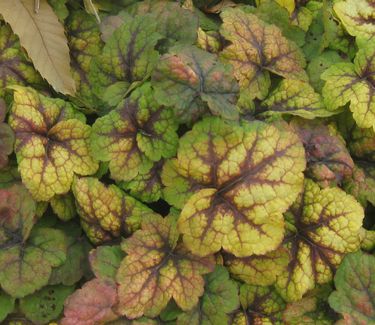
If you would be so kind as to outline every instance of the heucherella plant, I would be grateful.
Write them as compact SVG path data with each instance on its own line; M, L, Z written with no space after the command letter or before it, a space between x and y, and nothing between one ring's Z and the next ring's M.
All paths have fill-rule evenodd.
M375 0L75 0L1 0L0 5L0 323L50 325L296 325L371 324L375 322L375 287L372 275L375 263Z

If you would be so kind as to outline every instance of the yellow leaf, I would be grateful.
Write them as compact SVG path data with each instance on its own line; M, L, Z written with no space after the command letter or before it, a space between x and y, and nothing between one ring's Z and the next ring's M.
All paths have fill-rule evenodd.
M13 30L19 37L21 45L25 48L35 67L40 73L51 85L57 91L66 94L73 95L75 92L75 84L70 72L70 63L69 50L66 37L64 32L64 28L59 21L56 15L46 0L40 0L38 13L35 12L34 4L34 0L2 0L0 3L0 13L3 17L11 26Z

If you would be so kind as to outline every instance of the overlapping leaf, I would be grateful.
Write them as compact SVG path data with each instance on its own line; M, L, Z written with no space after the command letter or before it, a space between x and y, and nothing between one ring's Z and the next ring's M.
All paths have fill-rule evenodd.
M287 301L298 301L309 290L314 288L316 284L328 283L332 278L333 274L346 254L357 250L360 244L359 232L364 214L363 208L355 199L338 188L328 188L321 190L317 184L310 180L306 180L304 190L295 203L286 215L288 232L284 241L285 245L289 250L291 257L286 271L279 276L276 283L277 289Z
M89 256L91 268L96 277L103 280L114 283L115 281L117 271L124 256L123 252L119 246L100 246L95 249L91 251Z
M92 152L97 159L103 161L109 161L109 168L113 179L120 181L129 181L135 178L138 174L143 175L147 174L152 169L153 163L161 159L162 157L167 158L173 156L177 148L178 140L178 136L176 132L178 126L175 120L173 110L164 106L157 104L155 94L151 87L148 83L133 92L131 96L121 103L117 109L112 111L104 117L97 119L93 126L93 131L91 139Z
M238 113L235 106L236 98L238 90L238 85L234 78L231 66L220 62L215 55L211 54L192 46L188 47L176 47L170 50L169 53L162 56L157 67L152 76L152 82L158 102L164 105L170 106L175 108L176 114L182 122L193 121L195 120L206 111L206 104L214 115L218 115L230 120L234 120L238 118Z
M267 24L252 14L246 13L239 9L233 9L232 8L224 11L221 15L223 22L221 29L222 35L232 43L225 48L221 55L223 59L229 62L233 65L235 75L239 82L240 86L243 91L248 91L252 94L253 98L263 99L267 94L271 85L270 76L270 72L286 78L302 80L306 80L306 75L303 69L305 62L302 54L296 45L292 42L287 40L276 26Z
M13 149L14 139L14 134L12 130L7 123L3 123L5 119L6 113L6 106L4 101L0 97L0 169L1 169L7 166L8 162L8 156L12 153Z
M311 121L307 122L302 120L294 120L291 124L293 128L299 135L305 147L307 163L307 175L325 187L331 185L341 184L344 178L351 176L354 168L354 163L345 145L345 143L333 125L324 125L315 121Z
M334 111L350 102L350 110L352 111L354 119L360 128L375 128L375 95L374 88L375 80L374 76L375 68L375 44L369 43L366 47L362 48L357 53L353 63L338 63L332 66L323 73L321 78L326 81L323 91L324 99L328 109Z
M1 323L10 313L12 313L15 308L15 298L12 297L8 295L2 291L0 291L0 319Z
M119 301L118 310L123 314L132 319L144 315L152 317L158 315L172 297L179 307L186 311L193 308L204 291L204 281L202 275L214 270L214 256L200 257L191 254L184 245L178 242L179 235L172 217L164 218L154 217L143 219L142 227L123 243L123 248L127 255L121 264L117 276Z
M344 318L346 324L371 324L375 316L375 305L374 301L375 291L375 286L373 276L375 269L375 257L361 252L357 252L346 256L339 268L335 276L335 281L336 291L331 294L329 301L331 307L341 314Z
M135 87L148 78L155 66L159 58L159 54L154 48L161 36L156 30L157 22L149 16L137 16L125 23L119 28L114 33L105 45L100 56L96 56L90 69L90 80L93 86L94 93L111 106L116 106L121 100L129 89Z
M46 97L29 88L15 87L14 92L14 100L9 119L9 124L16 134L16 153L22 180L35 199L46 202L56 194L63 194L69 191L74 174L85 175L93 174L97 170L98 165L91 156L89 149L89 140L91 128L82 122L82 117L75 112L71 104L60 99Z
M125 194L115 185L106 186L95 178L83 178L76 180L73 186L73 192L76 199L78 211L81 219L81 225L89 238L95 245L112 239L118 237L122 234L128 234L138 229L143 218L151 215L155 215L151 210L133 198Z
M168 189L168 197L180 205L184 199L189 199L183 208L178 224L185 243L192 252L202 256L219 251L222 247L227 251L237 256L247 256L253 254L264 254L276 248L280 243L284 234L284 224L282 215L292 203L302 188L302 172L305 167L304 150L297 136L284 125L284 130L280 127L259 122L244 123L242 127L227 123L220 119L212 117L195 124L193 130L184 135L180 141L177 160L173 160L163 171L162 180L167 180L166 185L172 187ZM174 184L172 180L175 174L180 175ZM183 194L183 199L175 196Z
M75 217L77 213L74 201L74 197L71 192L66 193L68 194L58 195L54 196L50 201L52 209L57 216L63 221L67 221Z
M0 227L0 283L4 291L15 297L23 297L34 292L47 284L53 267L57 267L65 261L67 246L65 236L61 231L49 228L38 228L32 229L36 220L36 207L35 203L25 188L20 185L13 185L11 188L0 190L0 210L1 214Z

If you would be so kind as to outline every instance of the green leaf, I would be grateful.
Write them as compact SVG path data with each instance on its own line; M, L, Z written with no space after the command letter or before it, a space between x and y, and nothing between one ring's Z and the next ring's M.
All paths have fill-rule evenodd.
M15 307L15 298L12 297L8 295L2 291L0 291L0 322L4 321L7 316L11 313L12 313Z
M278 276L276 287L279 293L288 301L298 301L309 290L314 288L318 284L323 284L331 281L334 273L346 254L357 250L360 244L359 233L364 215L363 208L355 199L338 188L332 188L320 189L318 185L307 178L304 190L290 210L285 214L288 232L285 237L284 244L290 253L290 258L287 271Z
M6 106L5 102L1 97L0 100L0 169L2 169L7 166L8 162L8 156L13 152L14 138L14 134L11 128L7 124L2 122L5 120L6 112Z
M143 218L142 229L135 232L131 237L124 241L122 247L127 255L122 262L117 274L118 291L119 299L118 311L129 318L135 318L144 315L151 317L157 316L166 306L172 297L179 307L186 311L191 309L198 303L198 299L204 293L204 281L202 275L211 272L214 267L214 256L199 257L190 253L182 243L178 243L179 235L172 217L162 219L159 215L151 218Z
M100 98L109 98L107 93L110 89L109 86L113 85L119 82L122 82L122 96L125 96L126 92L137 83L142 82L149 77L157 62L159 57L158 53L154 48L161 36L156 30L157 25L156 21L149 16L136 16L125 23L119 28L114 33L105 45L100 55L94 57L93 63L90 68L90 79L92 86L92 91ZM111 103L111 106L116 106L117 103Z
M65 302L64 317L61 322L61 325L88 324L106 324L113 320L117 319L119 317L113 310L117 302L117 294L115 285L98 279L94 279L85 283L82 288L74 292Z
M119 246L100 246L91 251L89 257L90 263L92 270L97 278L109 282L115 283L116 274L122 260L124 256L124 254Z
M375 130L375 94L373 90L375 79L373 75L375 71L375 46L370 43L367 46L359 50L354 60L354 64L350 63L338 63L332 66L321 75L321 78L326 81L323 91L324 98L327 109L334 111L350 102L350 110L352 111L354 119L360 128L368 128L373 127Z
M375 285L372 279L375 271L375 257L359 251L355 253L347 255L340 266L335 276L335 285L336 289L329 298L329 303L333 309L344 317L346 323L351 324L369 324L374 321L375 313L375 305L374 301L375 291Z
M152 76L152 84L155 90L155 95L158 102L164 105L174 107L178 118L182 122L186 122L193 121L200 117L206 110L207 104L212 114L221 116L226 119L233 120L239 119L235 104L238 91L238 86L234 78L231 66L220 62L215 55L206 52L195 47L174 47L168 53L161 57L159 63Z
M9 119L9 124L15 132L16 138L15 150L23 183L29 190L35 199L41 201L48 201L56 194L64 194L69 191L75 174L88 175L95 173L98 168L98 164L91 156L89 149L89 139L92 129L82 121L82 117L76 113L70 103L57 98L50 98L38 93L34 89L14 86L14 100Z
M177 128L178 126L175 120L173 110L170 108L157 104L156 99L156 94L149 83L147 83L134 91L131 96L119 105L117 109L112 111L103 117L96 120L93 126L93 130L91 140L91 146L94 157L102 161L109 161L109 168L111 172L111 177L118 181L129 181L135 178L139 174L144 175L150 171L154 162L159 161L162 157L167 158L172 157L176 152L178 141Z
M110 240L124 234L129 234L136 230L140 227L141 220L147 216L156 215L153 211L132 197L125 194L115 185L106 186L95 178L82 178L76 180L73 185L73 192L77 203L77 207L81 220L82 227L92 243L99 244Z
M69 12L66 6L66 2L69 0L48 0L48 2L58 17L61 22L63 23L66 18L68 17L69 13Z
M270 72L286 78L302 80L306 80L307 78L304 70L305 62L303 55L295 44L284 37L280 29L276 26L267 24L252 14L243 12L242 10L230 8L225 10L221 15L223 22L221 29L221 34L232 43L221 52L221 57L233 65L235 76L239 82L242 91L247 91L251 93L253 98L264 99L268 93L271 84L270 77Z
M49 286L45 287L41 290L29 296L20 299L20 309L23 314L27 317L27 319L37 324L45 324L59 317L63 310L64 302L67 297L74 292L74 287L68 287L59 285L57 286Z
M75 91L75 84L70 72L70 62L69 51L63 25L59 21L56 15L50 6L47 1L40 1L37 12L34 10L34 0L15 0L11 2L3 0L0 4L0 12L3 17L11 26L14 32L19 36L21 45L25 48L35 67L40 73L51 85L55 90L64 94L74 95Z
M58 195L54 196L50 201L52 209L57 216L63 221L67 221L73 218L77 215L77 213L74 201L74 197L71 192L66 193L68 194Z
M277 248L281 242L284 235L284 222L282 214L289 208L302 188L303 178L302 173L305 167L304 151L298 136L285 125L274 125L256 121L245 123L241 127L224 121L218 118L211 117L196 123L192 129L181 138L176 162L177 172L189 180L188 184L178 181L174 185L172 179L167 185L173 187L168 190L170 197L191 189L195 191L184 194L188 201L183 207L178 223L184 242L192 252L201 256L217 252L222 248L238 257L243 257L255 254L264 254ZM190 184L198 183L201 189L194 186L185 186ZM172 175L163 175L163 181ZM180 203L179 197L172 199ZM165 168L162 173L169 172Z
M229 314L237 308L238 308L239 304L238 288L236 282L230 279L228 272L223 266L216 266L215 271L205 276L205 288L203 296L200 299L197 305L193 309L178 316L177 323L179 325L227 325L229 320Z

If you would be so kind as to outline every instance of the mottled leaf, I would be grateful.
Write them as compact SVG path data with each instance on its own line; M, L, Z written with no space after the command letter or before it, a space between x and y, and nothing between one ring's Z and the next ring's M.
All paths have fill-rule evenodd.
M346 254L357 250L360 244L359 233L364 215L363 208L355 199L338 188L332 188L320 189L318 185L310 180L306 180L304 190L290 210L286 214L288 232L283 242L290 252L290 259L287 271L279 276L276 283L277 289L287 301L298 301L309 290L314 288L318 284L323 284L331 281L333 274Z
M206 111L207 104L212 114L221 116L227 119L233 120L238 119L238 113L235 105L238 89L238 85L234 78L231 66L220 62L215 55L206 52L193 46L189 47L176 47L170 50L169 53L162 56L157 67L152 76L152 84L155 89L156 98L158 102L164 105L174 107L177 115L182 122L195 120Z
M89 257L90 263L92 270L97 278L109 282L115 282L116 274L124 255L120 247L118 246L100 246L91 251Z
M12 297L8 295L2 291L0 291L0 322L1 322L11 313L12 313L15 307L15 298Z
M73 185L73 192L77 203L77 207L81 220L81 225L92 243L99 244L117 237L123 234L129 234L139 228L141 220L147 216L155 215L153 211L130 196L123 193L117 186L113 185L107 186L102 183L96 178L82 178L75 181Z
M74 197L71 192L61 195L57 195L52 198L50 202L51 204L52 209L57 216L63 221L67 221L75 217L77 213L74 201Z
M205 276L205 286L204 293L195 307L187 312L183 313L179 315L176 323L179 325L227 325L229 320L229 314L239 307L238 285L232 280L229 277L228 271L223 266L216 266L215 271Z
M368 128L373 127L375 130L375 93L374 88L375 80L374 76L375 70L375 45L370 43L368 46L363 48L358 51L353 63L338 63L332 66L321 75L321 78L326 81L325 85L323 89L323 94L327 109L334 111L350 102L350 110L352 111L354 119L360 128Z
M344 316L345 324L372 324L375 318L375 305L374 301L375 293L375 285L373 279L373 275L375 271L375 257L359 251L355 253L347 255L340 266L335 276L335 285L336 289L329 298L329 303L333 309Z
M119 300L118 310L129 318L134 318L144 315L151 317L158 315L172 297L178 306L184 310L189 310L197 304L199 297L204 293L204 281L202 275L213 270L214 264L213 256L201 258L191 254L178 240L179 236L173 218L152 217L143 219L142 227L123 243L123 249L127 254L120 266L117 276Z
M117 304L117 297L116 286L112 284L98 279L94 279L84 284L82 288L76 291L65 301L64 316L61 322L61 325L80 325L103 324L107 323L118 318L112 308Z
M221 50L223 45L222 42L223 41L221 35L216 31L205 31L199 27L197 34L197 46L202 49L208 52L213 53L217 53Z
M0 169L2 169L7 166L8 162L8 156L13 152L14 138L14 134L11 128L7 124L2 122L5 120L6 111L6 107L5 103L1 97L0 100Z
M93 160L89 151L89 139L92 129L82 121L82 117L75 112L71 104L60 99L46 97L32 89L14 86L14 100L9 119L9 123L16 135L15 149L23 182L36 200L47 201L57 194L63 194L69 191L75 174L86 175L95 173L99 164Z
M109 168L111 172L111 177L118 181L129 181L135 178L139 174L143 175L149 172L155 162L159 160L163 157L168 158L174 155L176 151L178 142L177 128L178 126L175 120L173 110L164 106L157 104L156 99L156 95L148 82L134 91L131 96L119 105L117 109L112 111L107 115L96 120L93 126L93 130L91 140L91 146L94 157L102 161L109 161Z
M64 302L67 297L74 292L74 287L68 287L59 285L57 286L48 286L33 294L20 299L20 310L28 319L36 324L45 324L59 317L63 310Z
M279 75L286 78L304 80L307 78L303 69L305 62L302 54L296 45L292 42L287 40L282 34L279 28L273 25L268 25L251 13L246 13L239 9L230 8L224 11L221 15L223 22L221 29L222 34L231 44L225 48L221 55L223 59L231 63L234 68L234 73L239 82L242 91L248 91L252 93L253 98L263 99L267 94L269 90L271 81L269 72Z
M222 247L227 251L239 257L255 254L264 254L274 249L280 244L284 234L284 221L282 215L294 201L302 187L302 172L305 167L304 151L298 136L285 125L281 126L256 122L244 123L242 127L227 123L220 119L211 117L195 124L192 130L181 137L176 164L179 173L192 182L170 183L169 195L183 193L192 188L190 184L199 183L203 188L195 191L184 206L178 223L180 232L184 235L183 239L188 248L194 253L202 256L219 251ZM171 172L164 168L163 173ZM173 199L179 203L179 199Z

